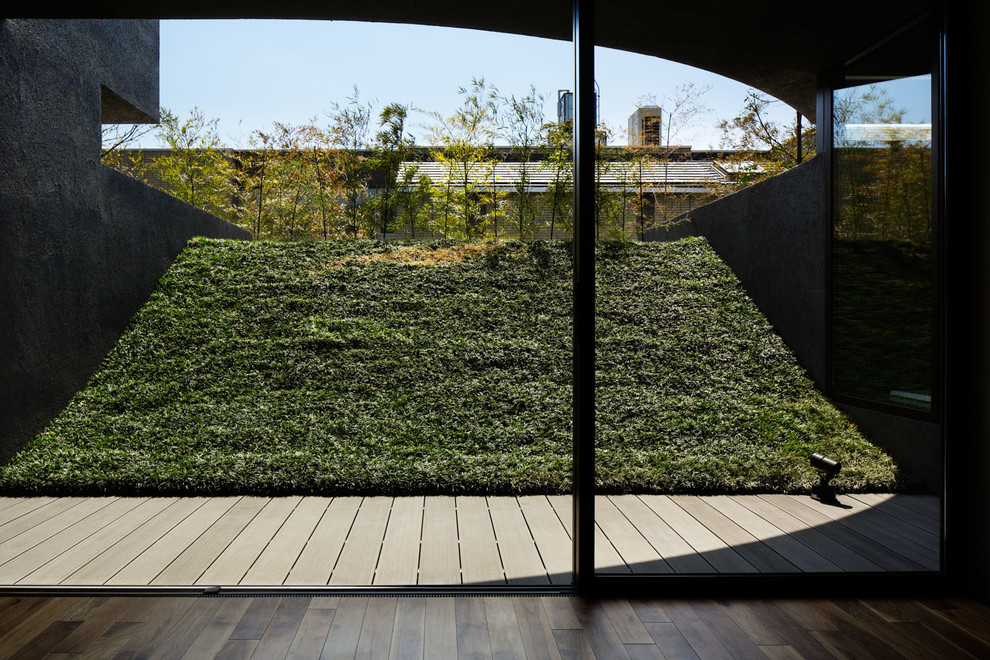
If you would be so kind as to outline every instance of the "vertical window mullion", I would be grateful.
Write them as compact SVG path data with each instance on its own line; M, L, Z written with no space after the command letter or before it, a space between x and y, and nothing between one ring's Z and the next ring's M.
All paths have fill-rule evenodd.
M584 590L590 587L594 576L594 533L595 525L594 502L595 384L595 247L594 149L595 133L594 50L594 0L573 0L573 29L575 84L574 145L574 224L573 351L573 455L574 464L573 517L574 570L576 586Z

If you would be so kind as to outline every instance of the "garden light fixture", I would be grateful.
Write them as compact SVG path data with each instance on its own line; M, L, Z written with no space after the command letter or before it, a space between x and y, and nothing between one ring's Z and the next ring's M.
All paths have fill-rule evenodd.
M841 469L841 464L818 453L813 453L810 458L810 463L813 468L819 470L820 476L820 482L812 487L812 498L827 504L835 505L839 504L834 486L830 484L831 479L835 477Z

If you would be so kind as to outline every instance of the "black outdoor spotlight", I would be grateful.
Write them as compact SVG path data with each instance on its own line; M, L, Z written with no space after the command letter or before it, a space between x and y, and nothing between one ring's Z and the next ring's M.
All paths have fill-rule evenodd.
M820 471L820 482L812 487L812 497L823 503L836 505L839 504L834 486L829 483L841 470L841 464L818 453L813 453L810 459L811 466Z

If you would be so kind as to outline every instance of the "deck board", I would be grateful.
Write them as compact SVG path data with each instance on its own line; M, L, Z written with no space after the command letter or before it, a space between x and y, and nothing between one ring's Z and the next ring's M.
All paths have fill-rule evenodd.
M207 502L207 498L183 498L168 505L164 510L148 519L137 528L99 554L73 573L69 574L58 583L69 585L102 585L125 566L143 553L170 530Z
M225 514L240 498L233 497L208 498L206 502L155 542L145 551L139 555L108 580L106 584L123 585L145 585L153 583L154 579L219 518Z
M608 573L627 573L631 571L613 545L605 535L600 526L596 521L595 538L595 563L597 572ZM560 495L548 497L559 519L564 525L567 532L571 534L572 514L572 500L570 496Z
M244 529L219 555L195 583L208 585L239 584L243 578L301 500L301 496L271 498Z
M801 499L778 495L763 495L759 497L773 503L817 529L821 529L828 535L851 550L865 556L870 556L872 561L888 571L909 571L926 570L923 566L896 553L891 553L889 548L876 540L878 530L869 527L856 529L852 526L840 524L828 524L834 520L825 512L832 507L815 506L815 501L804 497L814 505L809 506Z
M659 573L669 573L674 571L641 533L616 507L608 497L598 499L595 510L596 520L600 528L622 559L634 572Z
M676 573L715 573L715 568L700 555L659 516L638 497L634 495L618 495L609 498L665 560Z
M506 578L509 584L550 584L549 576L517 499L505 497L492 497L487 500Z
M337 497L331 501L289 574L285 584L302 585L326 585L329 580L361 504L362 497Z
M727 517L735 521L762 542L795 565L802 572L835 572L841 570L837 565L794 537L785 533L779 528L744 506L734 497L726 495L704 497L707 503Z
M843 571L855 572L860 571L871 572L885 570L869 558L858 554L811 524L792 515L758 496L738 498L738 502L774 525L790 538L795 539L807 546L813 548L834 563Z
M447 496L430 496L425 498L419 568L418 583L424 585L448 585L461 583L460 560L457 525L457 515L454 498Z
M759 572L757 568L740 555L726 543L713 531L697 520L680 505L687 496L645 495L640 497L658 516L664 520L701 555L720 572L739 573Z
M926 570L937 570L939 562L939 538L937 533L926 530L920 530L910 523L889 514L879 507L872 507L850 497L846 502L849 509L832 508L822 509L824 515L870 537L895 552L924 566Z
M64 498L48 504L29 515L24 515L4 526L2 540L0 544L0 565L54 536L81 519L110 504L115 498Z
M676 503L702 525L713 533L738 555L761 572L797 572L797 567L770 547L764 544L748 530L712 507L698 496L680 496L676 498Z
M268 584L283 584L330 503L330 499L325 497L307 497L302 499L243 578L245 584L263 585Z
M140 504L140 499L115 499L108 504L77 520L49 538L0 566L0 584L22 579L22 575L30 574L61 555L72 552L78 544L113 522Z
M161 573L155 578L154 584L194 584L204 572L226 548L244 529L265 505L266 499L257 497L245 497L237 502L187 548Z
M903 521L910 523L923 530L938 529L937 525L933 527L932 522L938 522L937 510L934 515L924 506L917 506L910 495L871 494L853 494L849 498L887 512Z
M570 580L572 507L569 495L517 497L445 496L394 497L58 498L0 498L0 583L14 585L234 585L567 584ZM938 499L915 495L841 495L845 508L830 507L805 496L769 495L632 495L600 496L596 501L596 566L603 573L755 573L936 570L939 564Z
M136 506L109 525L105 526L72 548L70 552L63 552L53 559L18 581L28 584L45 584L72 574L93 560L109 547L116 544L143 524L175 502L175 498L154 498L141 501Z
M392 505L373 582L384 585L405 584L417 584L418 568L420 557L420 541L422 534L423 508L423 497L403 497L394 499Z
M389 497L365 497L355 518L349 535L339 556L329 583L340 585L368 585L372 583L393 499Z
M0 504L0 541L10 537L4 527L10 522L30 512L47 505L55 500L55 498L47 497L35 497L31 498L24 497L20 498L2 498L2 504Z
M542 562L548 573L550 581L554 584L569 584L571 580L571 568L573 553L571 546L571 539L546 496L525 496L517 498L533 537Z
M464 584L505 584L505 576L497 542L486 499L482 497L456 497L459 542L461 551L462 579Z

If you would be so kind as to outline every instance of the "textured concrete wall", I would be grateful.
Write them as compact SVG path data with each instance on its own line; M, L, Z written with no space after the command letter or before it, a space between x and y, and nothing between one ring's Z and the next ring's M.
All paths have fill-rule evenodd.
M922 481L924 491L933 495L941 495L944 489L943 460L943 437L941 424L890 414L842 403L836 406L850 417L865 436L899 460L901 464L908 467L914 475Z
M819 385L825 382L825 265L827 229L825 218L825 160L816 158L777 176L687 213L690 220L669 228L647 231L646 240L657 241L677 240L686 236L705 236L714 249L735 273L758 306Z
M108 121L158 118L158 21L63 21L7 19L0 21L0 313L0 458L5 460L39 432L83 386L169 264L192 235L248 238L248 233L103 166L100 162L100 113Z

